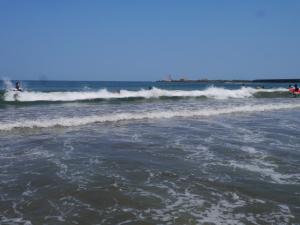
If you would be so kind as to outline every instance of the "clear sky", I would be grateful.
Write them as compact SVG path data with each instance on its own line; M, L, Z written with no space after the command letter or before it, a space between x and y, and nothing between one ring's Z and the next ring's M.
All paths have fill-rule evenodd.
M155 0L108 0L104 1L48 0L0 0L0 77L7 77L13 79L85 80L153 80L162 79L171 73L174 79L184 76L191 79L207 78L212 79L247 79L270 78L300 78L300 0L294 0Z

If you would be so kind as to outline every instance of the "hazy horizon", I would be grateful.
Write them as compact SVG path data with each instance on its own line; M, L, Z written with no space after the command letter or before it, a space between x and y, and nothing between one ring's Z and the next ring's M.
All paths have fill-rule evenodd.
M39 81L43 82L44 81L48 81L75 82L154 82L163 80L164 79L152 80L81 80L77 79L79 80L72 79L74 80L55 79L18 79L2 78L0 81L0 82L9 81ZM299 77L291 78L269 78L245 79L208 79L208 81L223 80L229 80L227 81L234 80L243 80L247 81L262 80L300 80L300 75ZM193 81L202 80L199 78L200 79L195 78L197 79L191 79L189 80ZM175 78L172 80L179 80L179 78Z

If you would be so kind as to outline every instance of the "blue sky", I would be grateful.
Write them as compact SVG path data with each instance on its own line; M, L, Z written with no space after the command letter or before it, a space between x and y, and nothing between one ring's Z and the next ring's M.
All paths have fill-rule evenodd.
M193 0L188 1L164 0L130 0L84 1L58 0L40 1L0 0L0 76L15 79L83 80L150 80L164 79L169 73L175 78L185 77L192 79L208 78L213 79L247 79L270 78L300 78L300 1L296 0L235 0Z

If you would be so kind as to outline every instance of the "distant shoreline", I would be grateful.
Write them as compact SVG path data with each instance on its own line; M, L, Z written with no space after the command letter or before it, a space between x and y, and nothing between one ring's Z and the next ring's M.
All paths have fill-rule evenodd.
M300 83L300 79L265 79L247 80L207 80L209 79L202 80L190 80L181 79L177 80L159 80L155 82L163 82L170 83L174 82L183 83Z

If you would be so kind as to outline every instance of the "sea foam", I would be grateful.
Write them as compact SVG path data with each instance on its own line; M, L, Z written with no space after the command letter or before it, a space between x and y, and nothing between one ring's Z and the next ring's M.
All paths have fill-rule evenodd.
M266 92L270 93L273 92L287 92L287 90L283 88L269 89L257 89L249 87L243 87L239 89L227 89L219 87L210 87L203 90L168 90L164 89L156 88L149 90L142 89L137 91L123 90L116 92L109 91L106 89L101 89L96 91L58 92L37 92L31 91L17 92L9 90L5 92L4 99L6 101L34 102L37 101L80 101L84 100L107 99L115 99L138 98L143 98L147 99L151 98L170 97L203 97L219 99L238 98L246 98L253 97L255 93Z
M282 103L278 104L259 104L240 106L235 106L223 108L207 108L200 110L187 110L170 111L145 111L137 112L108 114L98 115L92 115L80 117L63 117L52 119L20 120L21 121L4 122L0 123L0 130L4 131L8 131L17 128L42 128L58 126L62 126L66 127L73 126L78 126L95 123L108 122L128 121L133 120L156 119L166 119L176 117L203 117L214 116L223 114L242 113L253 113L258 112L280 110L291 109L300 107L300 103L290 104L285 104Z

